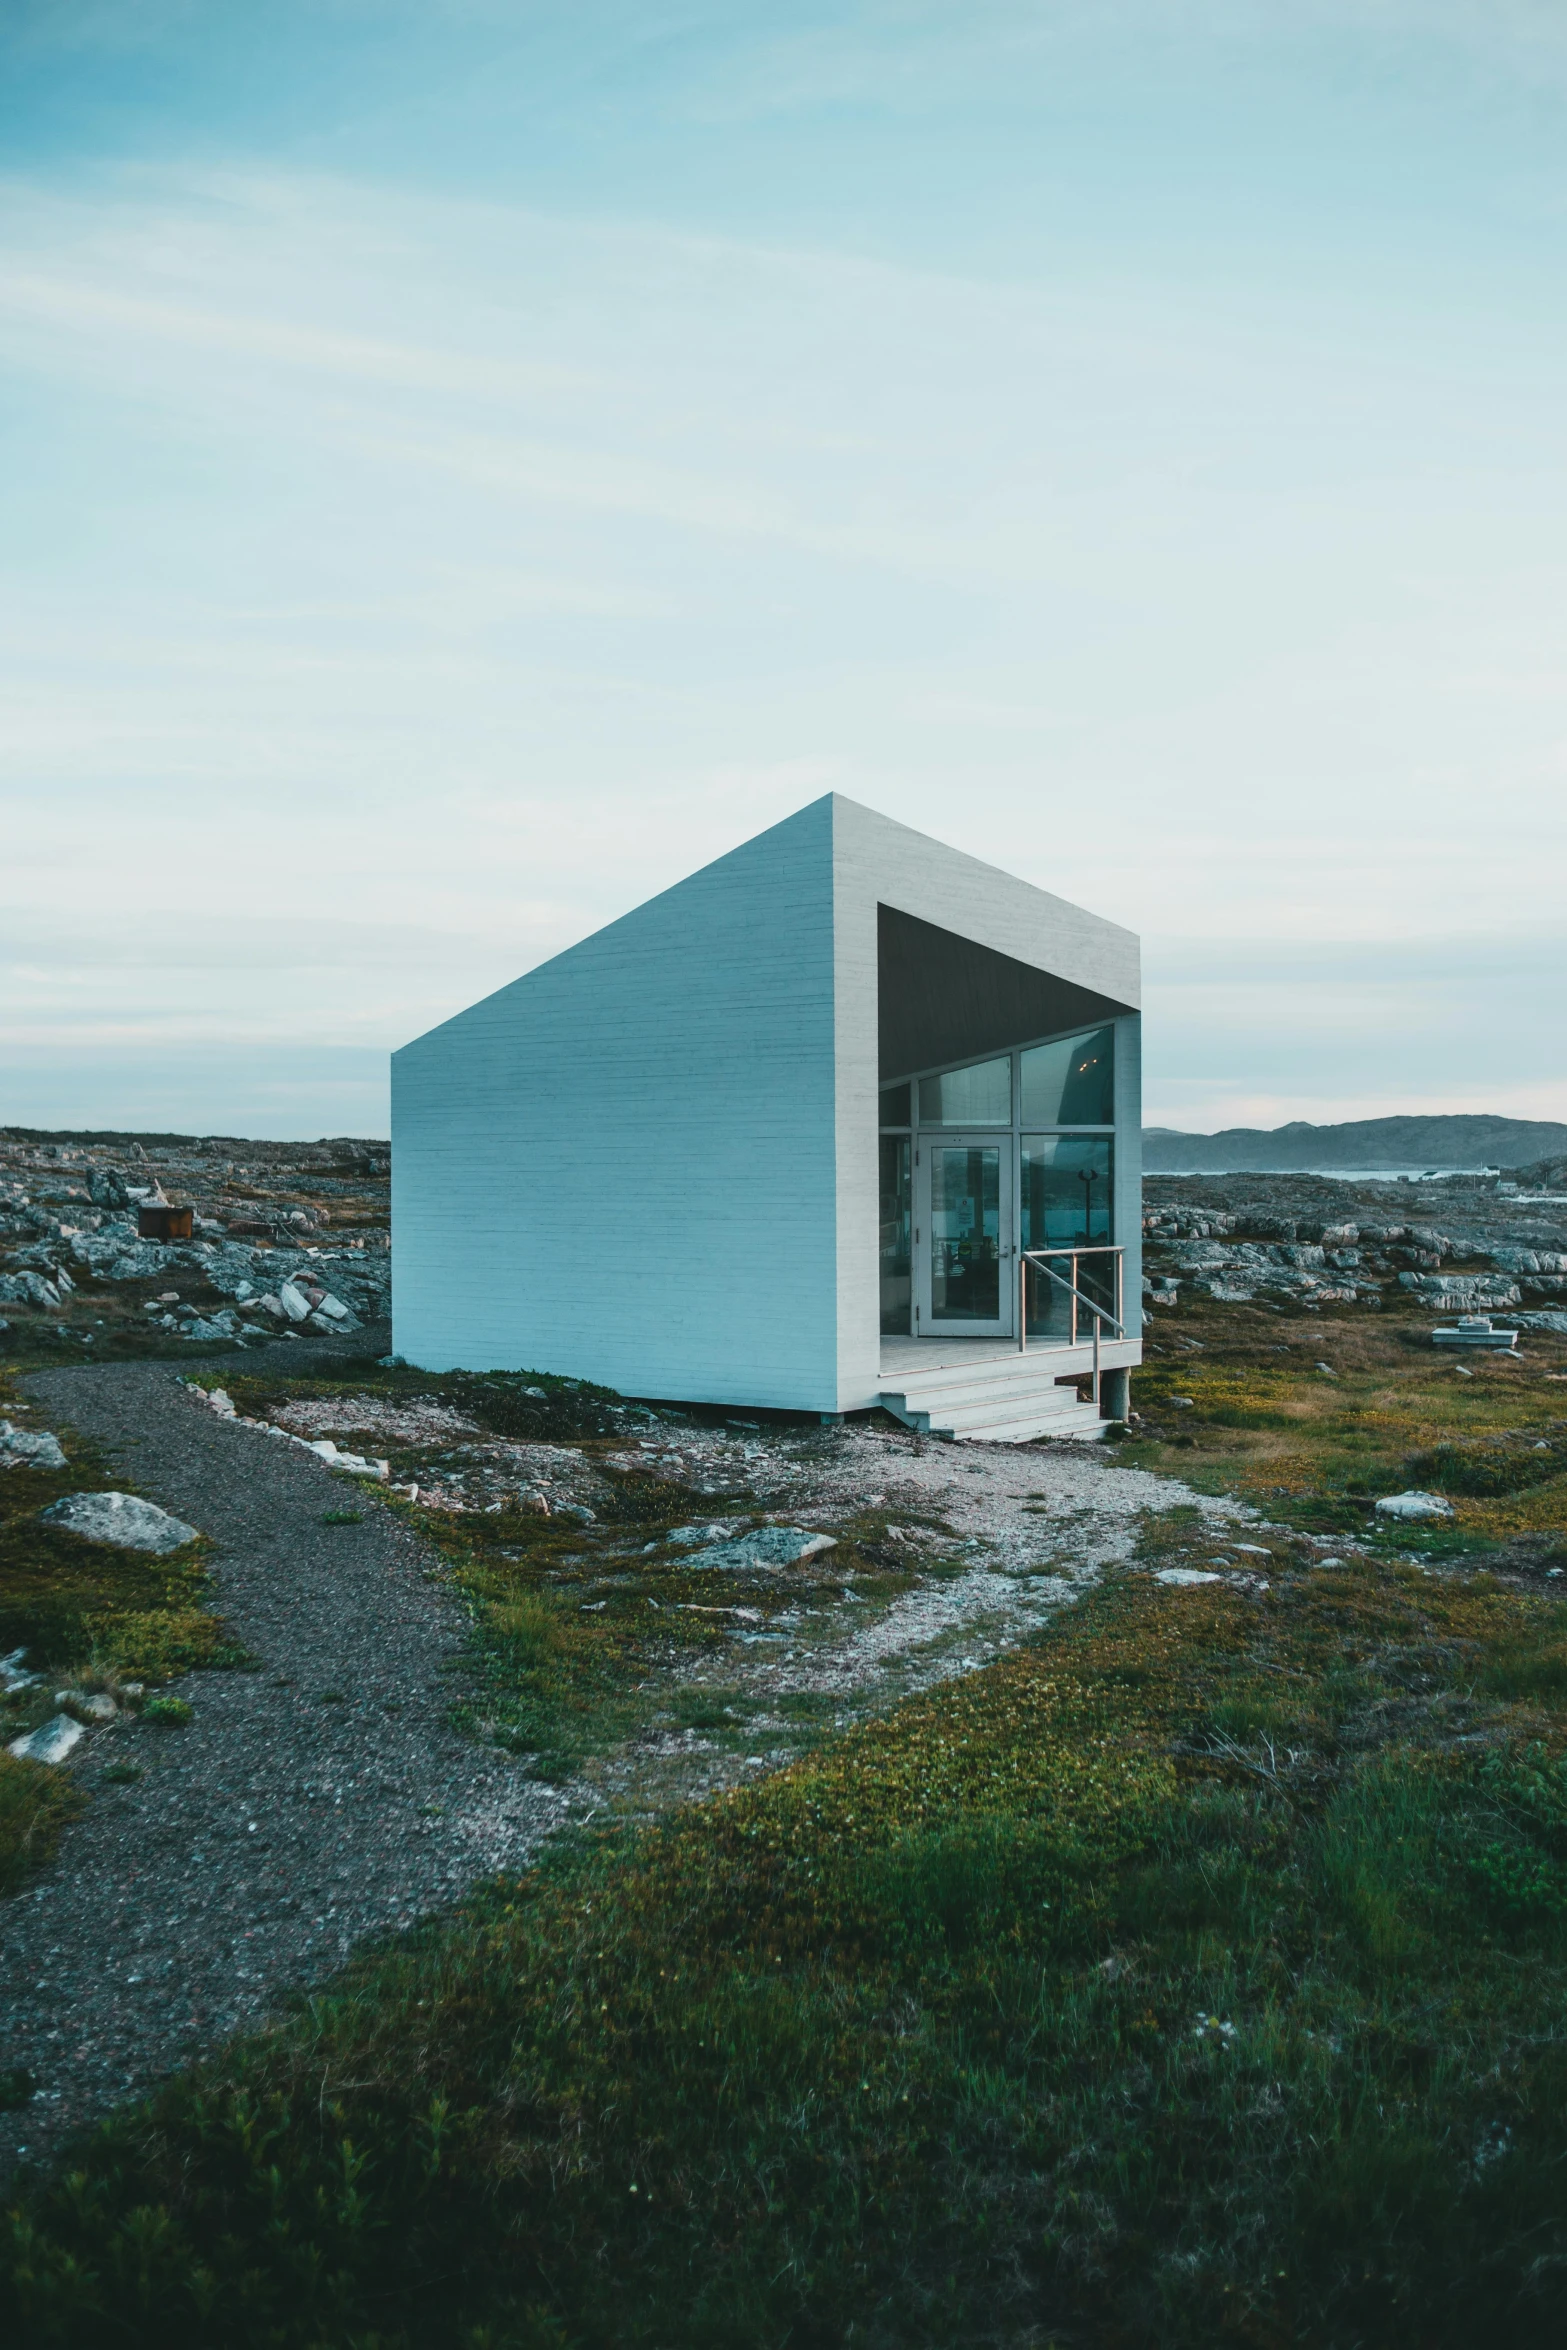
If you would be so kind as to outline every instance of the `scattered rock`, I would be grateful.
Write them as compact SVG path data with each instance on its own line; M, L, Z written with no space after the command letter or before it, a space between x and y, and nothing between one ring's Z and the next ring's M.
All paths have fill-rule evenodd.
M283 1315L291 1322L298 1324L308 1320L313 1309L308 1298L293 1281L286 1281L277 1291L277 1301Z
M1224 1578L1219 1572L1181 1567L1171 1567L1156 1571L1155 1579L1163 1584L1180 1586L1206 1584L1221 1582Z
M199 1538L196 1530L152 1503L137 1497L113 1491L68 1495L39 1512L42 1520L91 1541L159 1554L168 1554Z
M62 1304L61 1293L52 1281L34 1270L23 1270L0 1277L0 1301L12 1303L27 1303L58 1311Z
M64 1713L58 1713L31 1733L10 1742L8 1751L20 1759L54 1765L62 1763L86 1735L81 1724Z
M0 1661L0 1693L8 1695L17 1694L38 1685L41 1675L25 1670L26 1648L20 1646Z
M111 1696L101 1691L56 1691L55 1704L78 1720L91 1724L107 1724L117 1719L119 1710Z
M1452 1504L1440 1496L1425 1492L1414 1490L1376 1500L1375 1509L1377 1514L1404 1521L1415 1521L1451 1518L1454 1514Z
M693 1550L685 1563L693 1569L739 1571L795 1565L837 1548L835 1538L796 1527L765 1526L724 1542Z
M313 1452L331 1467L353 1474L385 1480L390 1472L387 1459L370 1460L357 1454L340 1450L332 1439L326 1438L310 1441L296 1438L303 1448Z
M15 1428L8 1420L0 1420L0 1470L24 1465L45 1470L63 1469L67 1464L65 1455L56 1437L48 1432L31 1432Z

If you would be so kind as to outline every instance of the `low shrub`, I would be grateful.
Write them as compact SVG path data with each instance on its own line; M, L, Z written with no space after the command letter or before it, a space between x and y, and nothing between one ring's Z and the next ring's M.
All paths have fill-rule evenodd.
M1567 2234L1567 1923L1556 1891L1567 1860L1566 1708L1527 1746L1495 1715L1482 1747L1451 1734L1487 1655L1543 1640L1554 1612L1497 1587L1365 1564L1275 1577L1265 1601L1217 1585L1168 1590L1137 1574L1058 1621L1037 1647L913 1700L775 1776L638 1836L588 1836L537 1871L362 1959L276 2031L241 2042L109 2124L18 2202L0 2272L3 2314L28 2344L475 2350L480 2343L571 2350L1078 2342L1138 2350L1241 2344L1555 2345Z
M1508 1497L1547 1482L1563 1473L1564 1461L1554 1454L1493 1448L1483 1449L1445 1442L1410 1456L1406 1464L1409 1475L1418 1483L1441 1492L1483 1499Z

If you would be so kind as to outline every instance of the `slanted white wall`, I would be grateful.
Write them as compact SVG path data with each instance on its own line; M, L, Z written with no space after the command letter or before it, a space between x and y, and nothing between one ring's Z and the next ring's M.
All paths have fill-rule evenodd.
M838 1407L833 801L821 800L398 1052L393 1059L394 1346L426 1368L539 1368L598 1381L630 1393L827 1411Z

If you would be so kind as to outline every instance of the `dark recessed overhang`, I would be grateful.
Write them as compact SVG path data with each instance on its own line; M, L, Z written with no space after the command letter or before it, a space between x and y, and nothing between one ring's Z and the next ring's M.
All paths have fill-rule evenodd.
M883 904L878 909L879 1061L881 1082L960 1061L1125 1014L1136 1009Z

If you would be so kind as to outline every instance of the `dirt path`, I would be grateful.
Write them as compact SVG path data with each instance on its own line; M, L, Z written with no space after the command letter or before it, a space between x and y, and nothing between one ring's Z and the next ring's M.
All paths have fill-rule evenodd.
M325 1527L322 1513L353 1503L341 1480L297 1446L261 1443L194 1404L167 1365L130 1365L39 1374L27 1386L56 1428L75 1427L102 1446L130 1483L215 1539L215 1600L259 1670L191 1675L181 1686L195 1719L178 1731L140 1725L94 1735L79 1774L94 1799L43 1879L0 1909L0 1993L6 2021L0 2066L26 2068L40 2085L29 2107L0 2115L0 2173L22 2156L46 2154L65 2134L267 2012L286 1989L321 1980L360 1939L445 1905L480 1877L522 1863L561 1816L568 1799L447 1728L444 1678L464 1641L464 1613L427 1573L439 1561L393 1513L367 1503L361 1525ZM103 1784L104 1768L130 1758L144 1769L132 1786Z

